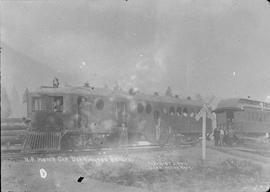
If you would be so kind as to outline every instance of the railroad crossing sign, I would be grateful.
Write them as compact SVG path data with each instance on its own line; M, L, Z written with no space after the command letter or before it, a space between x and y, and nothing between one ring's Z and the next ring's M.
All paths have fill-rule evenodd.
M200 121L199 120L201 117L203 121L202 122L202 159L205 160L206 156L206 117L207 117L213 121L215 118L215 117L211 112L207 106L205 103L199 112L195 117L196 121Z
M203 114L206 113L206 116L210 119L214 119L215 117L214 116L209 109L205 103L199 112L195 117L195 118L198 122L200 118L203 117Z

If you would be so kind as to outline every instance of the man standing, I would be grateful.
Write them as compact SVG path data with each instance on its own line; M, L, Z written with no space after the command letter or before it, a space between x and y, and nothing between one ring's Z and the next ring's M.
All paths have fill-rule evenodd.
M214 136L215 146L218 146L220 137L220 132L218 128L215 128L214 131Z
M225 134L223 129L221 129L220 132L220 146L223 146L224 144L223 139L224 141L224 136Z
M119 139L120 143L118 144L123 145L127 145L128 143L128 137L127 128L125 124L126 123L122 123L120 129L121 130L120 133L120 141Z

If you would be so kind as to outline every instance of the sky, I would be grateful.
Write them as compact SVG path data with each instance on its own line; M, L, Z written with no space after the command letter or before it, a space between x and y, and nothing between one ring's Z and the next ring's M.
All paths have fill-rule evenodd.
M1 75L2 85L10 90L15 86L21 93L26 87L33 88L41 85L51 85L53 77L58 77L61 84L80 85L87 81L94 86L112 86L117 83L125 89L135 87L143 92L152 93L156 91L164 93L167 87L171 87L174 93L183 97L196 95L209 96L214 95L219 98L238 97L250 97L256 99L265 100L270 94L270 4L265 0L172 0L168 1L160 0L71 0L18 0L10 1L2 0L0 4L1 44L2 49L1 58Z

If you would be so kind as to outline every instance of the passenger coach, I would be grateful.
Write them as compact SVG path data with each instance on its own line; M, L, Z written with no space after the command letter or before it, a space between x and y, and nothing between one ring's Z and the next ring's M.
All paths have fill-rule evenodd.
M249 136L260 136L270 132L270 103L253 100L249 99L239 98L234 98L230 99L225 99L220 101L216 109L215 109L217 121L217 125L218 127L228 131L233 131L236 135Z

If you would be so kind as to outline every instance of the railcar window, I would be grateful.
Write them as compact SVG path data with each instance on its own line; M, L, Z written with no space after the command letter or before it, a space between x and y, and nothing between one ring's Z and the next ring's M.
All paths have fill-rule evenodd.
M152 107L151 104L147 104L146 107L146 111L149 115L152 111Z
M176 114L175 113L175 109L172 105L169 110L169 114L172 115Z
M32 111L41 111L43 107L42 106L42 98L38 97L33 97L32 102Z
M189 109L185 108L183 110L183 115L186 117L188 114L188 110Z
M56 96L54 97L53 98L53 111L56 112L63 112L63 97L61 96Z
M160 115L159 112L160 111L155 111L154 114L154 119L157 120L158 120Z
M104 101L102 99L98 99L96 103L96 107L98 110L102 110L104 107Z
M137 111L138 113L142 113L144 111L144 107L142 103L138 103L137 106Z
M182 110L181 107L177 107L177 110L176 111L178 116L180 116L182 114Z

